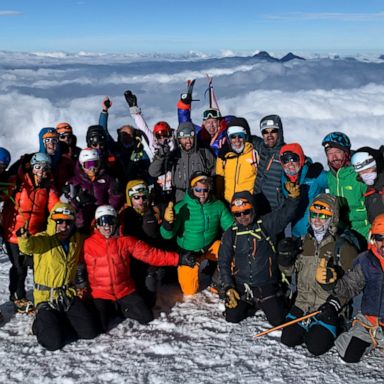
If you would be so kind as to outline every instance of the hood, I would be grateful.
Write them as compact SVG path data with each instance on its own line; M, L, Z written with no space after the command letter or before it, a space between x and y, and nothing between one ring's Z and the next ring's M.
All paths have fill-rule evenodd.
M54 132L57 133L55 128L51 127L45 127L47 128L42 128L39 133L39 151L37 152L47 153L46 149L43 142L43 137L46 133L50 132ZM60 141L58 141L57 148L56 152L54 156L50 156L52 163L52 168L56 167L59 161L61 156Z
M339 204L337 199L338 198L333 195L326 193L321 193L314 198L310 206L312 205L316 202L322 202L329 206L333 213L332 219L329 227L328 230L333 236L337 233L339 220ZM310 221L309 212L308 210L308 221Z
M72 205L58 201L54 206L50 212L47 222L47 228L46 232L50 235L54 235L56 231L56 226L55 222L52 218L52 216L57 208L61 208L69 210L73 214L74 218L76 216L76 212Z

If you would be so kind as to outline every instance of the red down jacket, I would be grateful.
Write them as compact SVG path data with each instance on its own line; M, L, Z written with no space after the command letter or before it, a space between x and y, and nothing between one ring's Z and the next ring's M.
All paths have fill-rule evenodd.
M178 263L178 253L166 251L154 248L142 241L130 236L114 236L107 239L97 229L95 232L85 241L84 248L84 255L92 297L100 299L117 300L135 291L135 284L130 275L130 260L132 256L146 263L157 266L164 266L169 265L176 266Z

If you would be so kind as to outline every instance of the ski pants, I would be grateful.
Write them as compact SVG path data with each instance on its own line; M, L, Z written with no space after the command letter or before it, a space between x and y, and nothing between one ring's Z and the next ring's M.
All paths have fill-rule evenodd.
M379 326L373 326L360 312L355 318L350 329L346 332L343 333L336 339L335 344L337 350L341 358L348 363L356 363L360 361L362 357L370 352L377 347L382 348L384 347L384 336L383 329Z
M316 356L324 354L333 346L336 335L336 329L337 323L331 323L323 321L320 314L312 318L311 318L304 322L300 322L284 328L282 331L281 340L282 343L290 347L294 347L298 345L305 344L309 352ZM291 308L291 310L286 319L287 322L295 319L304 316L304 312L296 306Z
M26 297L25 282L27 275L28 269L25 262L25 258L31 256L27 256L21 253L17 244L7 242L6 247L9 259L11 263L11 267L9 273L9 284L10 300L27 298Z
M67 311L59 311L51 307L48 302L38 303L36 317L33 324L32 329L37 338L38 343L48 350L53 351L60 349L69 341L77 339L94 339L98 334L98 325L93 313L87 307L79 298L75 297Z
M260 287L252 287L252 297L246 297L247 295L242 287L236 287L241 297L240 300L235 308L225 308L225 315L226 321L233 323L238 323L248 317L253 316L258 309L262 310L266 316L268 321L273 327L283 323L286 311L285 310L284 299L279 293L278 287L274 284L270 284Z
M199 270L201 261L205 259L213 261L217 261L218 257L218 253L220 242L220 240L218 240L213 243L205 254L199 260L194 267L184 266L180 266L177 268L178 276L178 280L183 294L188 295L192 295L198 292L199 286Z
M103 299L94 299L94 304L98 314L103 332L107 331L110 320L119 315L122 315L126 318L130 318L137 321L141 324L146 324L153 320L153 313L142 297L138 293L134 292L115 301Z

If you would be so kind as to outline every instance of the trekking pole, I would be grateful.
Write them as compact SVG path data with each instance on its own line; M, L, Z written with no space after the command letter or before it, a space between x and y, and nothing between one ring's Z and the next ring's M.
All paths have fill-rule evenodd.
M257 334L252 337L255 338L260 337L277 330L281 329L299 322L310 318L320 313L322 311L316 311L302 317L292 320L270 329Z

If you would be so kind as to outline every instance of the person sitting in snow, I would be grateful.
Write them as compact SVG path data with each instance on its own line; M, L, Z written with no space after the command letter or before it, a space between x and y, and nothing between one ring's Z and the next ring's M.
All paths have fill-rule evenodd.
M224 232L219 250L219 257L218 262L221 279L226 291L225 317L228 322L237 323L254 314L257 309L262 309L270 323L275 326L283 322L286 311L279 283L281 278L275 250L276 237L292 219L298 206L300 193L299 186L288 181L286 187L289 192L288 197L281 208L260 217L257 211L257 205L249 191L236 192L233 196L230 206L235 219L235 225Z
M135 283L131 276L131 258L133 257L149 264L158 266L173 265L186 265L193 266L195 262L193 255L180 255L175 252L161 250L153 247L143 241L131 236L120 236L117 232L118 227L116 210L110 205L102 205L97 208L95 213L96 227L93 234L84 243L84 255L90 290L90 294L94 301L103 331L107 330L110 319L118 313L126 318L137 320L140 324L146 324L153 320L153 313L144 300L136 291Z

